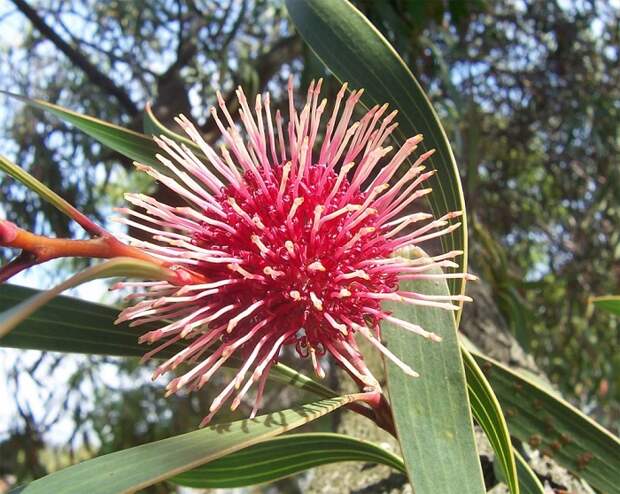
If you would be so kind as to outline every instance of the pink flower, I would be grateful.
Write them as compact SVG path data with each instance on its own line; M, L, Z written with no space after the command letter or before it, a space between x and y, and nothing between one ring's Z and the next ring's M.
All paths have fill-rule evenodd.
M423 154L397 180L396 173L423 137L411 137L396 153L385 143L395 128L395 111L386 115L387 105L374 107L355 123L352 116L363 91L352 91L345 101L346 83L339 92L324 127L321 122L328 102L319 100L321 81L311 84L301 113L295 111L292 86L289 82L289 119L286 123L278 110L272 120L269 94L257 96L253 112L241 88L237 90L245 139L218 95L223 121L215 108L210 109L224 140L219 153L208 145L184 115L175 119L208 160L208 168L189 147L162 136L156 140L163 153L157 156L167 173L139 164L139 168L180 195L188 205L176 208L141 194L127 194L126 199L138 209L124 209L123 222L153 235L153 242L129 238L129 242L174 267L196 274L187 279L202 279L180 286L165 281L120 284L145 288L144 299L121 313L118 322L130 320L132 326L166 319L161 328L144 334L139 341L160 344L145 355L147 359L175 342L186 342L185 348L156 368L155 377L191 361L193 368L167 384L168 393L200 389L231 356L242 357L237 375L213 401L205 425L229 398L234 410L254 383L259 383L252 417L259 408L268 373L284 346L294 345L300 357L310 357L317 376L324 377L321 361L328 354L363 387L378 389L378 384L363 363L356 341L356 335L366 339L409 374L417 375L381 344L379 322L384 319L431 340L440 341L437 335L409 322L395 318L380 308L383 300L455 309L451 302L465 299L461 296L435 297L399 290L399 280L444 276L427 273L433 267L457 266L452 260L463 252L455 251L434 257L412 260L398 257L398 251L452 231L459 225L446 226L459 212L434 220L428 213L408 213L410 204L431 191L418 188L434 173L421 166L433 151Z

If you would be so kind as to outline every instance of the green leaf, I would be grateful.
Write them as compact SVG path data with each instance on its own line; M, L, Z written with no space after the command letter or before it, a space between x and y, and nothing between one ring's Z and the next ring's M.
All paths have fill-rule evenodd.
M172 483L195 488L234 488L274 481L317 466L338 462L353 461L369 462L386 465L404 473L405 469L402 459L374 444L345 435L325 433L308 433L284 436L268 440L219 459L170 479Z
M162 151L150 136L86 115L37 99L30 99L23 96L0 90L0 93L20 101L32 107L51 113L64 121L73 125L102 144L132 160L152 167L161 173L175 180L180 180L177 176L156 159L156 154ZM209 168L210 162L193 142L189 139L173 132L166 128L156 119L149 106L146 107L144 119L146 127L151 133L164 134L193 148L196 155ZM211 167L212 172L219 176L219 172Z
M78 353L97 354L120 356L141 356L148 351L149 347L138 343L138 332L126 323L114 324L119 311L114 308L69 297L58 296L17 325L9 334L0 339L0 346L16 348ZM290 385L319 396L328 398L336 396L336 392L300 373L282 364L276 364L270 372L270 380ZM0 311L7 311L26 300L44 293L37 290L3 283L0 287ZM162 357L170 357L182 349L184 345L176 343L158 353ZM158 327L146 325L141 327L140 333Z
M0 346L24 349L121 356L140 356L144 354L147 347L138 343L138 333L126 323L113 325L119 311L111 307L64 296L58 296L17 325L14 330L0 340ZM6 311L28 299L35 297L45 292L11 284L1 284L0 289L0 311ZM164 350L162 356L169 356L182 348L178 343ZM147 326L145 331L156 327Z
M150 103L147 103L144 113L143 124L144 131L150 135L164 135L176 141L177 142L185 144L190 147L196 152L202 155L200 148L190 139L185 136L179 134L172 131L166 127L158 120L153 111Z
M474 494L485 493L484 484L475 441L464 369L453 314L446 310L394 302L384 304L384 308L398 318L421 326L439 335L443 339L440 343L430 341L386 321L382 326L382 339L396 356L419 373L420 378L413 378L407 375L397 366L386 358L386 369L389 393L397 431L410 480L417 494L436 493ZM401 283L400 290L413 291L430 295L448 295L448 289L444 280L426 281L416 280Z
M594 488L606 493L620 493L620 440L608 431L563 400L551 393L520 373L516 372L493 360L477 353L472 353L484 372L499 400L505 413L511 435L542 451L546 455L551 457L561 465L586 481Z
M166 174L170 173L156 160L155 155L159 152L159 148L150 137L140 133L90 116L84 115L38 99L31 99L1 90L0 93L20 101L32 107L46 111L69 123L106 146L133 160L153 167Z
M494 451L511 493L516 494L520 492L513 448L511 443L507 425L499 403L490 385L470 353L463 346L461 350L465 367L466 379L472 411L477 422L483 429Z
M527 463L521 454L515 449L514 454L516 462L516 468L518 476L519 487L521 494L545 494L544 487L535 473ZM499 465L496 457L493 463L493 470L497 479L502 482L506 483L505 476L501 465Z
M336 392L328 387L285 365L280 363L278 363L272 367L269 376L269 380L293 386L303 390L314 394L319 397L330 398L338 395Z
M208 167L210 167L210 171L225 183L227 180L218 170L210 166L210 161L204 154L200 147L189 138L185 136L172 131L166 127L158 120L153 111L150 103L147 103L144 113L143 120L143 125L144 131L150 135L154 135L159 136L164 135L180 144L183 144L189 147L196 156Z
M261 416L254 419L214 425L203 429L109 454L69 467L32 482L23 490L24 494L47 494L51 493L78 494L93 492L100 494L131 493L207 463L223 456L253 445L261 441L301 426L359 398L359 395L345 395Z
M522 456L518 451L514 451L514 454L517 461L516 464L520 490L521 494L545 494L545 490L544 487L534 472L530 467Z
M9 333L12 329L65 290L96 279L122 276L164 280L169 278L170 272L166 269L148 262L131 258L119 257L94 265L75 275L51 289L46 291L40 292L33 296L6 310L0 314L0 340Z
M103 230L82 213L65 200L27 172L3 156L0 156L0 169L21 183L62 212L79 223L87 232L100 234Z
M410 137L422 132L424 140L420 147L424 151L435 148L436 152L427 163L439 172L430 181L434 192L428 196L435 216L439 216L451 211L465 211L464 199L457 166L445 132L426 94L409 69L390 44L368 20L347 0L286 0L286 5L290 16L303 38L319 58L340 81L346 81L365 90L363 101L367 106L388 103L394 108L399 110L399 126L395 132L395 141L400 144ZM449 235L442 236L443 247L447 250L459 249L465 251L461 269L464 273L467 268L467 238L466 219L463 215L463 226ZM451 280L453 292L461 293L464 289L464 283L460 280Z
M611 313L616 315L620 315L620 295L608 295L606 296L591 297L590 302L597 308L605 310Z

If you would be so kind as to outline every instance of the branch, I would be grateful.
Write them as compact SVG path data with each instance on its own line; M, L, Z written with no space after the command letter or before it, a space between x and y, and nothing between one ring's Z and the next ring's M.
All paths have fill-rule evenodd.
M124 244L107 232L100 236L86 240L74 240L62 238L51 238L34 234L21 229L7 221L0 221L0 246L15 249L20 249L21 253L14 259L4 266L0 267L0 282L3 282L25 269L50 260L65 257L107 258L122 257L129 257L153 263L160 266L165 265L162 261L137 248Z
M3 266L0 267L0 283L3 283L15 275L37 264L36 257L32 254L27 252L21 252L18 256Z
M178 72L190 62L197 52L197 47L193 40L185 41L180 42L177 52L177 58L169 67L166 71L157 77L160 83L168 80L177 75Z
M139 111L137 107L126 92L121 88L117 86L113 80L104 74L83 55L83 54L63 40L25 0L11 0L20 12L26 16L37 30L48 39L75 65L81 69L94 84L109 94L116 98L119 102L131 116L135 116Z
M262 54L256 59L255 64L259 82L259 91L266 86L267 82L274 76L283 64L290 61L301 54L302 46L301 42L298 36L290 36L290 37L279 39L268 52ZM238 103L235 97L236 83L234 87L230 94L226 95L224 98L227 108L231 114L238 110ZM201 128L202 132L207 134L207 140L219 131L214 119L210 117Z

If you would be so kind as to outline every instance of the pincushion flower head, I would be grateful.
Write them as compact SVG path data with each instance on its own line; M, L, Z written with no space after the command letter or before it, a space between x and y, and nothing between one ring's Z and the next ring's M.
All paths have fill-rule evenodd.
M293 346L300 357L309 357L317 375L323 377L326 357L343 367L363 389L376 389L379 385L364 363L355 338L364 338L411 376L416 373L397 359L380 341L380 321L387 320L422 337L439 341L434 332L394 317L380 307L384 300L454 309L461 296L435 297L399 290L400 280L449 276L429 273L430 269L457 265L451 260L461 254L458 250L434 257L411 260L398 256L399 250L441 236L459 227L448 223L458 212L436 219L424 212L410 212L414 202L431 191L421 186L433 174L422 165L432 152L421 154L412 166L403 165L423 138L419 135L409 138L399 150L386 144L395 127L396 112L388 113L387 105L374 107L357 120L353 116L363 91L353 91L346 97L347 84L341 88L331 109L320 97L321 81L310 85L302 111L296 109L290 82L288 118L271 110L269 94L258 95L252 109L242 90L238 89L240 128L235 123L218 93L219 109L210 109L223 138L219 152L209 146L185 116L175 119L197 147L192 148L164 136L158 137L160 169L138 164L139 168L176 193L187 203L181 207L168 205L142 194L126 194L126 200L134 206L119 220L152 236L147 240L128 237L126 241L179 270L190 274L186 283L164 281L125 283L120 285L143 288L142 300L122 312L118 319L134 326L157 322L162 326L143 334L141 341L155 345L144 357L149 358L175 343L184 342L184 348L156 368L155 377L188 363L193 364L167 385L168 393L201 389L222 366L235 356L241 364L236 375L214 399L203 425L228 401L234 410L255 383L256 391L252 417L259 409L268 374L285 346Z

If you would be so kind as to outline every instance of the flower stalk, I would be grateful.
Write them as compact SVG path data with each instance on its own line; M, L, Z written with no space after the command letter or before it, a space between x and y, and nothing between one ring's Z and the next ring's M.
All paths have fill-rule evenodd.
M32 233L20 228L8 221L0 221L0 246L8 248L20 249L21 253L6 265L0 268L0 282L4 282L25 269L58 258L73 257L107 259L127 257L149 262L158 266L165 267L165 263L144 251L121 242L108 232L100 228L90 231L98 231L101 235L90 239L77 240L62 238L52 238ZM204 281L204 277L194 274L193 281ZM187 273L183 281L187 282Z

